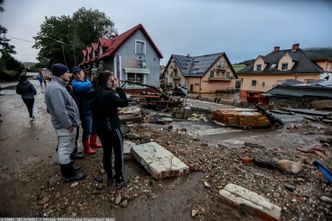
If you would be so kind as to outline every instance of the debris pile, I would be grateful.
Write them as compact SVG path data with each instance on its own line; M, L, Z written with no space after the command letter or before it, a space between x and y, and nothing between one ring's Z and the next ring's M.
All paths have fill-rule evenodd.
M265 127L270 126L270 122L267 117L253 109L241 108L234 108L236 109L231 109L217 110L212 112L212 119L216 121L224 124L228 126L245 127Z

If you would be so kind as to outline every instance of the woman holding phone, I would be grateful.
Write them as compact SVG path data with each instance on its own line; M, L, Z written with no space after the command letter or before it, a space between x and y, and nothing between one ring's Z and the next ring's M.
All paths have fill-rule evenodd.
M120 130L121 125L118 114L118 107L123 107L128 106L128 100L122 88L120 88L118 80L113 73L101 73L98 77L98 87L91 95L91 99L90 99L94 122L96 131L101 141L103 149L103 165L108 178L107 182L108 186L112 185L115 179L116 188L119 189L127 185L128 181L124 179L122 171L124 162L123 157L123 136ZM113 178L112 165L112 150L114 151L115 160L114 164L115 174Z

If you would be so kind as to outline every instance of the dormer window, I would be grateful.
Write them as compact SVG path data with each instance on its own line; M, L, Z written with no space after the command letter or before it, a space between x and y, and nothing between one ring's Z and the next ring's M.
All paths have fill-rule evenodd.
M256 71L261 71L262 67L262 66L263 65L259 64L257 65L256 66Z
M288 70L288 63L282 63L282 65L281 70L286 71Z

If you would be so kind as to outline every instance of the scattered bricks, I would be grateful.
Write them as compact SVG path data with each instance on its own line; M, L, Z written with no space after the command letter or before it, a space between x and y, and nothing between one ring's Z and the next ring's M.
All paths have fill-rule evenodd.
M243 211L259 217L264 220L271 221L275 221L280 220L281 208L278 206L269 202L269 200L263 197L240 186L232 184L228 184L225 188L219 191L219 193L223 199L233 207L237 208Z
M234 108L236 109L226 109L213 111L212 116L212 120L223 123L227 124L229 126L250 127L265 127L270 125L270 122L267 117L265 117L262 113L258 112L254 109Z
M158 144L154 142L150 142L152 143L147 143L134 146L131 150L133 156L140 164L144 166L147 171L156 179L160 179L165 177L182 176L189 173L189 167L185 164L179 159L170 152L163 147Z

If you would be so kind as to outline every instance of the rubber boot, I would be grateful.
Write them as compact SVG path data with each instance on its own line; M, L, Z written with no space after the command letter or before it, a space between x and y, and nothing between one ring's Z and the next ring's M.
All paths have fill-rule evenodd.
M84 158L84 154L82 152L78 152L78 150L76 146L70 156L71 159L76 159L80 160Z
M95 134L93 135L91 135L90 138L90 146L96 148L100 148L103 146L101 144L97 143L97 135Z
M80 172L78 172L74 171L72 164L73 163L68 163L70 164L62 164L60 165L62 174L64 178L64 182L71 182L80 180L85 178L86 175L84 173Z
M95 154L95 150L91 148L90 143L89 145L89 140L83 140L82 145L83 143L84 151L85 153L90 154L90 155Z

